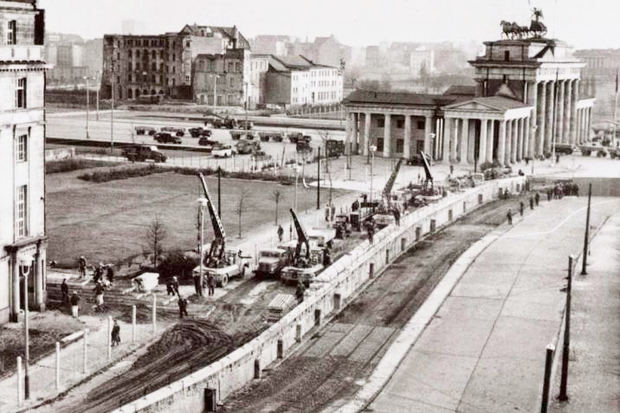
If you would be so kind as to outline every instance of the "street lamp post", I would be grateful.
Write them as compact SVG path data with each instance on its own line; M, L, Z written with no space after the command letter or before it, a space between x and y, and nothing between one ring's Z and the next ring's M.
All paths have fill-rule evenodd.
M19 264L20 270L24 280L24 344L25 342L24 361L24 399L30 399L29 373L29 357L30 353L29 348L29 314L28 291L28 277L31 269L32 259L22 258Z
M101 84L100 76L100 72L98 70L97 74L96 83L97 88L96 91L96 119L98 122L99 118L99 91Z
M86 82L86 132L86 139L89 139L89 77L83 77Z
M371 145L369 149L370 149L370 155L371 159L370 166L370 194L369 199L372 204L373 198L373 176L374 156L375 152L378 148L374 145Z
M297 164L294 169L295 171L295 180L294 199L294 210L297 211L297 188L298 182L299 168Z
M203 241L204 234L203 236L204 230L204 209L208 201L204 198L198 199L200 207L199 212L200 218L199 247L199 257L200 279L200 291L202 291L203 281L203 267L204 263L203 262L204 258L203 251L204 239Z

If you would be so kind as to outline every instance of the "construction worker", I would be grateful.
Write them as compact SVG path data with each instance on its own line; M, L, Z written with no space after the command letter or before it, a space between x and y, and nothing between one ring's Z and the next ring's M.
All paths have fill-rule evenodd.
M117 320L114 320L114 324L111 333L111 343L112 347L117 346L120 344L120 327L118 324Z
M84 278L86 275L86 268L87 264L86 260L84 256L80 256L79 261L78 259L79 268L80 278Z
M511 209L508 209L507 215L505 216L507 216L508 224L511 225L512 225L512 213Z
M215 278L212 274L208 274L207 279L208 292L208 296L212 296L214 295L215 285L216 283Z
M329 222L330 214L330 209L329 204L326 204L325 209L325 221L328 222Z
M95 292L97 305L99 306L103 305L103 295L104 287L101 281L97 281L97 282L94 289L92 290Z
M187 307L187 300L181 296L179 294L178 303L179 309L179 313L181 320L183 317L184 316L188 316Z
M278 236L279 242L282 242L283 240L283 235L284 231L281 225L279 225L277 230L277 234Z
M201 296L203 295L201 282L201 275L194 275L193 277L196 294L199 296Z
M530 209L533 210L534 208L534 198L532 197L530 197L529 200Z
M537 191L535 194L535 205L537 206L539 205L540 197L539 193Z
M521 200L519 204L520 216L523 217L524 213L524 204Z
M303 302L305 289L305 286L300 277L298 280L298 281L296 289L296 297L299 303Z
M333 222L335 218L335 214L336 210L335 206L332 202L330 209L331 221Z
M69 304L69 293L68 286L66 283L66 279L63 279L61 286L62 302L64 304Z
M72 311L72 315L74 318L78 318L79 304L80 298L77 293L78 292L74 291L71 297L70 302Z
M107 271L106 275L108 280L110 284L113 284L114 278L114 270L111 264L108 264L107 267Z

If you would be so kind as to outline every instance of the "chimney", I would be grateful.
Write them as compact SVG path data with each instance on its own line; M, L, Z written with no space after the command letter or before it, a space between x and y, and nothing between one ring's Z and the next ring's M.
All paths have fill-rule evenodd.
M233 49L237 49L239 37L239 33L237 27L236 29L236 25L234 25L232 29L233 45Z

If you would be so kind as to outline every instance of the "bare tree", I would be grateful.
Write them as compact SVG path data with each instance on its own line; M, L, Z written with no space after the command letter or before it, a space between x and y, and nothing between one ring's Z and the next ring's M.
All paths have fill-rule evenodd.
M153 264L157 265L159 257L163 251L163 242L167 235L167 231L164 224L160 220L158 216L155 216L149 225L145 235L145 239L147 244L148 250L152 252L153 256Z
M238 237L242 239L242 217L243 213L247 211L248 207L247 202L246 202L250 191L248 188L244 188L239 192L238 196L234 211L238 217Z
M275 189L274 189L271 195L272 200L275 202L275 224L277 227L278 223L278 209L281 198L282 200L283 195L281 191L277 188Z
M333 189L333 184L330 166L329 165L330 160L329 159L328 141L330 140L329 132L325 131L321 131L319 134L321 138L322 142L322 146L324 149L324 161L325 173L327 174L329 182L329 204L331 205L332 201Z

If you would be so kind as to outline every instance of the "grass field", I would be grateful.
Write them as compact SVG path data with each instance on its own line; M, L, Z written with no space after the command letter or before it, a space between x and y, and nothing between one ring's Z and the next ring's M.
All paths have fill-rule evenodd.
M76 178L79 172L50 175L47 180L47 230L49 241L47 253L49 260L55 260L62 265L74 264L80 255L84 255L91 263L100 261L115 263L122 259L141 254L145 248L145 233L150 222L157 216L167 226L167 237L163 244L166 249L190 249L196 246L197 199L202 195L199 181L196 177L172 173L166 173L99 184L81 181ZM269 182L222 179L222 216L227 235L232 238L237 236L237 216L234 211L241 191L245 188L248 192L247 200L248 210L243 215L244 232L265 223L275 221L275 203L270 196L276 188L283 192L278 215L283 218L289 218L288 208L293 204L294 186L285 186ZM315 206L316 190L305 190L298 185L298 207L300 211ZM217 179L206 178L212 197L217 198ZM205 227L207 236L212 237L210 222L206 216ZM338 197L346 192L334 190L333 196ZM323 191L322 199L327 200L327 191Z

